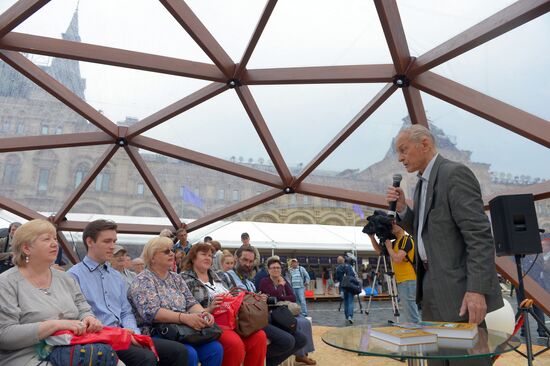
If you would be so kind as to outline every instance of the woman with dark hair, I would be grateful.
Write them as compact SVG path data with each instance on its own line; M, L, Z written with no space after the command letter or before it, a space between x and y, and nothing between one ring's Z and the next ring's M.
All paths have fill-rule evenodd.
M207 311L212 312L220 305L224 295L228 293L228 289L224 285L222 281L212 269L212 248L211 244L200 243L193 245L186 258L184 266L184 270L181 274L187 285L194 297ZM223 366L263 366L265 361L267 349L267 339L264 330L258 331L246 338L242 338L234 330L224 330L219 340L223 347L224 351Z
M296 297L290 285L281 274L283 265L278 257L270 257L267 262L267 269L270 276L263 278L260 282L260 286L259 290L271 297L276 297L278 301L287 301L296 302ZM295 353L296 358L296 362L300 362L309 365L315 365L316 361L308 357L308 353L314 351L314 347L312 333L312 327L310 321L301 315L296 316L297 324L297 331L303 333L307 339L306 345Z

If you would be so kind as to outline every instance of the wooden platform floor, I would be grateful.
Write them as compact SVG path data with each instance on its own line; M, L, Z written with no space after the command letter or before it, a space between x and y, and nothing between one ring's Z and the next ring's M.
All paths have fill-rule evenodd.
M316 351L309 356L316 360L318 366L332 366L336 365L355 366L402 366L407 364L387 358L364 356L358 356L357 354L337 349L327 345L321 340L321 335L331 328L323 326L313 326L313 334ZM522 366L527 365L527 360L515 352L509 352L500 357L494 365L497 366ZM536 357L533 366L550 366L550 350ZM538 346L534 346L535 351L543 348ZM524 352L526 347L522 346Z

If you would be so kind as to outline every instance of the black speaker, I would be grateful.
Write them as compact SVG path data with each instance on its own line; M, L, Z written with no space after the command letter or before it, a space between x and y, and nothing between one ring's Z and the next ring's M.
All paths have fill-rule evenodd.
M519 194L517 195L506 195L495 197L489 202L492 225L496 248L496 252L498 256L522 255L542 253L542 249L541 240L534 203L533 194Z

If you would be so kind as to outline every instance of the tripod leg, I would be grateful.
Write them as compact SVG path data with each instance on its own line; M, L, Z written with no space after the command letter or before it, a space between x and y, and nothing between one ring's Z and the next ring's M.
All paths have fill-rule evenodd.
M372 300L372 298L374 295L374 288L377 282L379 268L380 266L381 256L378 256L377 263L375 271L375 275L374 275L372 284L371 285L371 289L367 306L365 313L367 316L368 317Z
M392 305L392 308L396 322L399 322L399 310L397 298L397 289L393 269L390 260L390 271L387 270L388 266L385 257L384 260L384 266L387 274L385 276L386 284L388 287L388 293L389 293Z

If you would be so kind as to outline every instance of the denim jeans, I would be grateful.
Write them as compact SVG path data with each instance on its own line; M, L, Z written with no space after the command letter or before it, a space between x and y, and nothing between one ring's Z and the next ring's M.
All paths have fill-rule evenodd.
M345 317L346 319L350 318L353 318L354 306L354 296L352 292L343 290L344 308Z
M397 283L397 287L400 305L400 322L410 322L417 323L420 321L420 317L418 309L416 302L416 281L412 280L408 280L400 283Z
M295 292L296 300L297 304L299 304L301 308L301 314L306 317L308 316L307 313L307 306L305 296L305 289L306 288L303 287L299 288L293 288L294 294Z

